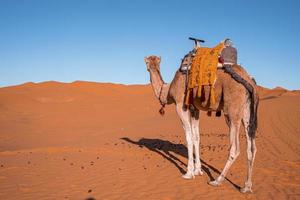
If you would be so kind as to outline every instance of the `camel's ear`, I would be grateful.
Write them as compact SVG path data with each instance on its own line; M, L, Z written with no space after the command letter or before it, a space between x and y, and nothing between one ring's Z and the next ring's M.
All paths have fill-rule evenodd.
M160 63L161 61L161 57L156 57L157 62Z
M149 61L148 57L145 57L144 59L145 63L148 63Z

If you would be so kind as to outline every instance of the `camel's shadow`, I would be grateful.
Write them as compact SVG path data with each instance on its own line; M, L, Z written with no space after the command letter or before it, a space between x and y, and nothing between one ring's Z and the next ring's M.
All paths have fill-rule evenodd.
M119 138L121 139L132 144L138 145L138 146L142 148L145 147L151 151L157 153L170 162L184 175L185 171L180 165L182 165L186 167L187 165L178 158L171 153L173 153L179 155L183 157L188 158L188 151L186 147L182 144L175 144L171 142L166 140L156 139L143 138L137 141L134 141L129 138L125 137L123 138ZM220 174L221 172L217 169L201 159L202 169L208 176L211 182L214 178L211 173L211 171L216 172L214 173ZM225 178L228 182L232 184L236 189L240 190L240 186L234 183L229 179Z

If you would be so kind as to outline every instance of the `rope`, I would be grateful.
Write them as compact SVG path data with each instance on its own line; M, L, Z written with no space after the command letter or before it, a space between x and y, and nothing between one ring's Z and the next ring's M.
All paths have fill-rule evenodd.
M161 107L159 111L159 113L163 116L165 113L164 109L165 105L165 103L163 103L161 99L161 93L162 95L163 86L166 84L163 83L161 87L159 97L159 101L161 105Z

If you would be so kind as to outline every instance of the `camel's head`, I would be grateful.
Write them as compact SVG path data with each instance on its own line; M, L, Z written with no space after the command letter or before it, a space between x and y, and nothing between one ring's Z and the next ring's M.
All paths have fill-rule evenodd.
M146 64L147 68L148 71L153 70L161 71L160 70L160 64L161 58L157 56L151 55L152 56L145 57L144 60Z

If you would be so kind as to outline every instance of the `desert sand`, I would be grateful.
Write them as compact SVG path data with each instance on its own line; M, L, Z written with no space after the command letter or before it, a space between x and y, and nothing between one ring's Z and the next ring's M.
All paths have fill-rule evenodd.
M153 93L150 85L125 85L76 81L72 83L45 82L41 83L27 83L22 85L0 88L0 199L160 199L164 200L183 199L300 199L300 91L291 91L281 88L269 89L260 87L259 127L256 140L258 150L253 171L253 194L241 194L238 190L244 183L246 176L245 134L241 129L241 154L231 168L227 178L220 187L212 187L206 183L219 175L227 159L229 139L227 127L223 118L209 117L202 111L200 124L201 146L201 158L204 172L204 176L197 176L193 181L180 178L186 169L187 153L184 133L173 106L167 107L165 117L158 115L159 104Z

